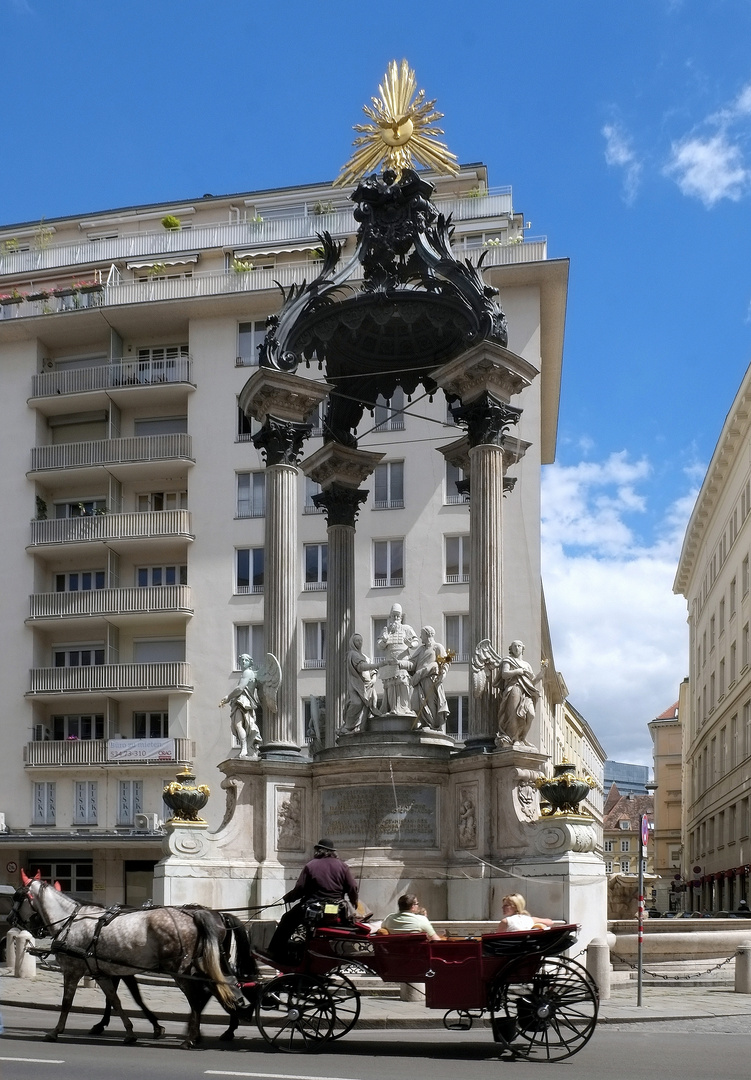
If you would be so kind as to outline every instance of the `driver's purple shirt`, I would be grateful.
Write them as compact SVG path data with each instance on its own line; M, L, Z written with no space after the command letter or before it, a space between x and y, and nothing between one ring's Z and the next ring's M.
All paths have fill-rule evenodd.
M346 895L354 905L358 900L358 889L357 884L347 864L337 858L331 857L313 859L305 865L294 888L283 897L286 901L317 896L327 899L339 900Z

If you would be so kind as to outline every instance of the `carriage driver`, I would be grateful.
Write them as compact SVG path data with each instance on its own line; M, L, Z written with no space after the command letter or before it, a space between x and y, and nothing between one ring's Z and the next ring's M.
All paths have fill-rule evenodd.
M296 901L298 902L282 916L269 944L268 950L270 959L284 962L289 937L297 927L306 922L305 916L307 904L312 900L319 900L325 903L341 905L344 900L349 900L353 912L358 902L358 888L349 866L338 857L331 839L321 838L315 846L312 859L303 867L295 887L282 897L283 902Z

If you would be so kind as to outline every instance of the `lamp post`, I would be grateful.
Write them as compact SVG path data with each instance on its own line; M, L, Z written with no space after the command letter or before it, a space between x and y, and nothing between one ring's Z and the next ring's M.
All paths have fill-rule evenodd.
M643 962L643 937L645 904L644 899L644 866L649 835L649 819L647 814L641 814L640 819L640 837L638 875L638 890L639 896L638 913L637 980L637 1006L642 1006Z

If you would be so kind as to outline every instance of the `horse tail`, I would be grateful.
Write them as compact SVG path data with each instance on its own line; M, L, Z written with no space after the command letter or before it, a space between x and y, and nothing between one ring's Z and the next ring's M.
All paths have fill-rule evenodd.
M239 983L258 979L258 967L250 946L250 940L246 926L240 919L230 913L222 912L221 917L234 941L235 950L234 966Z
M220 929L221 923L217 921L217 914L211 910L198 908L190 911L198 932L198 951L201 955L201 967L205 974L214 984L221 1003L231 1010L235 1008L242 999L235 980L227 975L222 968L220 944Z

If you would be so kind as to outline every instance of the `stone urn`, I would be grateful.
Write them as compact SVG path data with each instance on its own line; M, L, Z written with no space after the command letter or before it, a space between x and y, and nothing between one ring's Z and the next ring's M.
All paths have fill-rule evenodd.
M209 786L203 785L197 786L195 782L196 778L190 765L186 765L181 772L176 775L176 780L167 785L163 789L163 798L165 803L173 812L170 821L176 823L184 823L196 825L204 825L208 823L198 815L208 801L210 794Z
M542 809L543 816L550 816L554 814L583 814L578 805L587 795L595 782L591 778L576 776L576 766L565 761L555 766L553 778L539 777L536 784L541 797L549 806Z

